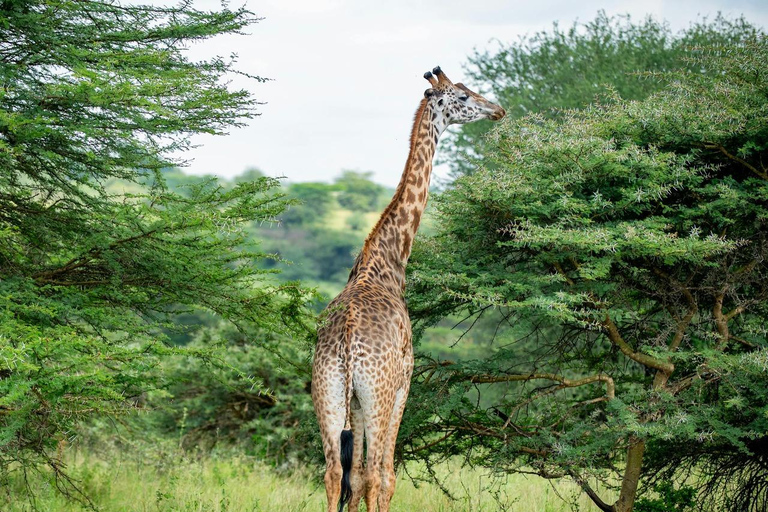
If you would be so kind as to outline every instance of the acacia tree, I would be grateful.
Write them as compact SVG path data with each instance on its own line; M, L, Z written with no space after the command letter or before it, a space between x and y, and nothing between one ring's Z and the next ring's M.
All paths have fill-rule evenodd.
M464 452L470 461L503 472L533 472L546 478L573 478L602 511L631 511L644 480L646 491L660 478L677 479L697 488L702 509L761 511L767 506L768 380L768 166L768 41L762 36L746 43L690 51L691 64L705 72L678 71L646 75L663 83L663 90L640 102L628 101L609 93L586 110L565 112L559 120L533 116L503 123L492 135L484 159L492 164L458 180L452 189L437 197L437 234L418 242L409 276L411 312L422 328L457 310L477 315L494 310L500 320L494 352L485 359L459 362L422 359L403 431L403 456L428 459ZM609 487L618 479L613 500L594 487L596 478Z
M465 69L469 80L505 105L508 117L513 119L536 113L546 117L556 117L561 110L586 107L610 85L623 99L640 100L661 89L658 81L646 79L642 72L661 72L677 69L700 71L687 58L686 49L691 47L733 43L755 37L759 30L742 18L730 20L720 15L711 20L703 19L676 34L666 24L649 17L638 22L627 16L609 17L601 10L592 21L574 24L565 30L555 24L550 31L542 31L509 43L501 43L496 51L475 52ZM477 158L484 155L485 136L491 129L491 123L475 123L459 127L441 140L441 155L450 166L454 178L474 170Z
M26 471L48 464L62 489L71 488L53 448L75 435L77 421L100 413L117 414L135 406L142 394L159 384L163 375L155 370L166 355L182 351L169 345L160 331L169 325L169 313L202 307L238 326L273 333L288 333L300 322L306 293L292 285L275 285L254 264L265 256L247 242L243 227L252 221L272 220L287 204L275 180L257 179L226 188L210 180L190 185L180 194L166 186L161 170L175 163L168 154L188 148L190 134L219 133L255 115L256 101L244 90L228 90L225 79L236 70L234 61L218 58L192 63L183 52L189 44L221 34L237 33L257 19L246 9L201 12L185 1L174 7L125 4L115 1L7 1L0 2L0 287L0 482L12 471ZM115 178L139 193L112 195L104 185ZM213 350L193 351L211 365L224 364Z

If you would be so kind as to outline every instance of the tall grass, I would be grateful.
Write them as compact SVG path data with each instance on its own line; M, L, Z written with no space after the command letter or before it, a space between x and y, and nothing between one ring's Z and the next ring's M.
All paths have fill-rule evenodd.
M310 475L307 470L292 471L287 474L279 474L262 463L243 456L217 456L192 458L176 455L141 458L126 456L102 457L82 451L68 456L68 469L98 509L107 512L325 512L325 495L319 475ZM391 512L484 512L499 511L522 512L557 512L593 510L587 499L580 495L575 485L565 482L552 485L538 478L517 475L500 480L491 478L481 471L448 464L438 467L438 474L456 499L451 501L435 484L420 483L417 488L406 475L400 474ZM29 512L35 509L46 512L81 512L89 509L82 505L65 499L56 490L50 473L28 474L28 484L35 492L35 498L29 497L22 475L17 475L7 482L0 501L0 510L11 512ZM421 469L410 466L408 473L419 476Z

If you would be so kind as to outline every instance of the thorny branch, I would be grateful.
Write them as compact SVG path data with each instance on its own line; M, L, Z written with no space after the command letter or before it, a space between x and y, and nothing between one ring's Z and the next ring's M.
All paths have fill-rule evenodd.
M727 149L718 143L709 142L705 142L704 147L708 149L715 149L721 152L728 158L743 165L744 166L756 175L761 178L768 180L768 172L765 171L765 169L761 170L757 168L748 162L741 158L728 152Z

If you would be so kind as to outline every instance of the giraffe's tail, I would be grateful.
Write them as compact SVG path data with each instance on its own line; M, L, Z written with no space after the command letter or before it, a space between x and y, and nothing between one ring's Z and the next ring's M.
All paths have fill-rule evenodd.
M352 350L352 343L351 336L352 328L348 318L345 333L345 348L346 352L345 383L345 424L340 436L340 460L342 468L341 492L339 504L338 512L343 512L344 506L352 498L352 491L350 479L353 458L354 444L353 432L351 428L350 416L351 414L351 400L353 392L353 378L354 364Z
M354 446L352 430L342 430L340 437L340 459L342 467L341 494L339 504L339 512L343 512L344 506L352 498L352 490L350 480L350 476L352 464Z

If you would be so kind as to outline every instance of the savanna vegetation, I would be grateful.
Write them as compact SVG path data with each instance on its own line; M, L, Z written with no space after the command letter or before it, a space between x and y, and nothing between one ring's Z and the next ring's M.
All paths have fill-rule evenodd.
M409 295L413 315L422 327L459 312L476 321L486 315L485 335L494 343L487 357L464 361L424 360L402 450L426 461L458 453L497 471L534 473L549 479L568 478L577 482L601 511L631 511L640 492L672 482L694 491L696 505L705 510L764 510L768 504L766 463L768 434L766 355L768 315L768 170L765 165L768 146L768 82L763 70L768 60L768 40L737 23L727 33L744 39L686 49L682 69L641 72L636 78L655 83L656 92L633 102L610 87L586 108L510 120L490 135L482 149L482 165L437 197L436 233L422 238L411 268ZM607 500L589 482L618 477L618 498Z
M443 143L442 158L452 165L454 182L437 194L411 261L408 295L417 334L417 369L398 449L401 477L394 510L604 510L609 511L764 510L768 503L768 378L768 266L768 154L768 43L760 30L742 19L701 20L678 34L657 21L599 16L589 23L543 32L469 58L468 75L506 107L510 118L492 132L482 123L462 126ZM282 183L252 169L231 180L185 175L169 155L182 153L195 133L221 133L257 115L257 100L225 83L238 69L235 60L188 61L183 47L222 34L235 34L258 21L247 9L198 10L186 3L171 7L64 1L53 2L0 1L0 358L0 510L318 510L322 503L319 441L308 391L315 315L344 284L352 258L392 193L363 172L341 171L332 183Z
M254 346L270 337L299 338L311 320L305 306L313 295L297 285L276 282L261 262L270 257L259 250L244 228L251 223L271 222L289 204L275 180L263 178L226 187L207 179L178 190L167 185L162 169L174 165L168 154L187 148L191 134L219 133L254 116L256 101L246 91L229 90L223 82L236 70L232 61L217 59L193 63L184 56L183 45L220 34L235 33L256 20L244 9L203 12L185 4L175 7L128 6L115 2L6 2L0 3L0 103L0 302L0 481L46 467L54 473L57 489L86 498L64 469L56 447L78 438L77 428L90 419L117 417L143 406L149 394L167 389L169 378L162 365L175 357L192 358L208 371L233 373L256 389L266 389L261 382L227 362L215 345L180 346L171 343L166 331L176 329L175 316L202 309L241 332L249 332ZM107 187L113 179L135 186L135 191L115 194Z

